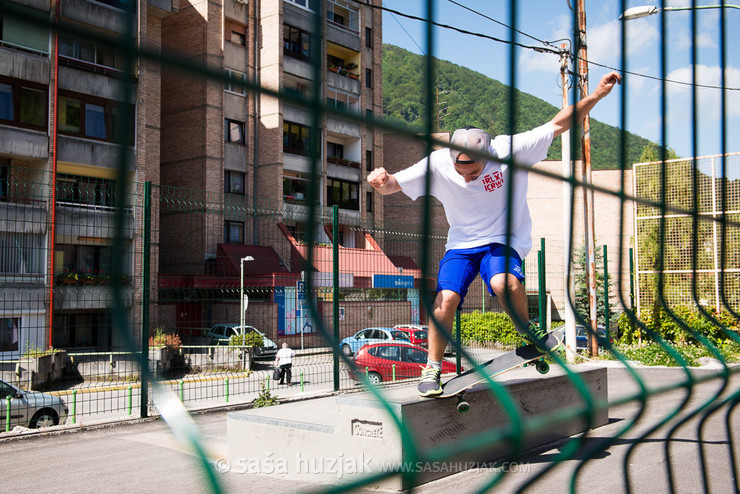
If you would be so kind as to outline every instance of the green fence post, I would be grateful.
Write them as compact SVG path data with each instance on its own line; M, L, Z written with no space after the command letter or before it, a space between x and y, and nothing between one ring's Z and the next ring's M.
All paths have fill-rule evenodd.
M459 350L461 341L460 326L460 311L458 307L455 316L455 338L458 345L455 350L456 360L456 369L458 376L462 371L461 358L461 354Z
M547 326L546 313L547 309L546 304L546 276L545 269L546 265L545 248L545 239L541 237L541 248L538 254L538 289L539 311L539 319L540 329L547 330Z
M610 323L609 308L609 294L608 271L608 264L607 249L607 245L603 245L603 250L604 274L604 310L605 312L604 319L606 338L607 342L609 339L609 335L610 331L609 327Z
M11 411L11 398L10 396L6 396L6 424L5 431L8 432L10 431Z
M394 364L392 364L392 381L395 382L396 380L396 365Z
M74 424L76 423L77 411L77 403L76 399L77 395L77 391L75 388L72 393L72 423Z
M301 392L305 391L304 390L304 374L302 370L300 373L300 382Z
M128 416L132 415L132 389L133 389L131 385L130 384L127 388L127 406Z
M178 384L179 384L179 393L180 401L183 402L184 402L184 381L182 380L180 380Z
M151 182L145 182L144 207L143 244L142 269L143 273L142 282L142 316L141 339L140 374L141 381L140 418L148 418L149 372L149 292L150 278L149 274L150 258L151 230Z
M227 376L224 381L225 389L225 400L227 404L229 401L229 379Z
M333 327L334 341L338 346L339 338L339 270L338 212L338 206L333 204L332 209L332 267L332 272L333 276L332 285ZM334 391L339 391L340 387L339 360L338 347L333 350L333 371Z
M635 286L634 267L634 253L633 248L629 248L629 287L630 305L630 309L634 310L635 302Z

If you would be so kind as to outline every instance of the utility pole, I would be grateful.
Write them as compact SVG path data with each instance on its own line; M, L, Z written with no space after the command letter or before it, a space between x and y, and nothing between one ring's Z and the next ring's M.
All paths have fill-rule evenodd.
M591 157L590 148L590 116L586 114L582 123L582 178L585 186L583 190L584 212L584 238L587 256L586 264L588 284L590 325L592 329L589 339L590 354L593 358L598 352L596 335L597 331L597 312L595 258L595 238L594 231L595 227L594 212L594 197L593 190L587 187L592 183ZM576 0L576 11L578 24L577 29L577 69L581 100L589 94L588 81L588 66L586 32L585 0Z
M569 295L575 293L573 287L574 282L572 274L572 247L571 216L572 212L571 203L572 186L568 180L563 180L563 257L564 272L563 285L565 321L565 328L566 358L569 363L575 362L577 344L576 343L575 318L574 310L569 300ZM568 104L568 53L567 44L564 43L560 45L561 50L560 59L561 66L562 108L566 108ZM570 130L561 134L562 173L564 178L570 177L573 172L571 165L571 153Z

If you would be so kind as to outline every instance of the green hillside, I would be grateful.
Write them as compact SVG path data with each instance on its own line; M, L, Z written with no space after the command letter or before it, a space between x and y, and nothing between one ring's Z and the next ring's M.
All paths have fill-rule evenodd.
M450 131L469 125L475 125L495 135L507 132L508 123L509 86L467 68L442 60L437 60L437 70L439 131ZM407 125L418 131L424 131L425 105L424 57L390 44L383 44L383 77L384 111L385 118L395 123ZM620 129L591 119L592 166L596 169L619 169ZM516 119L515 132L525 131L549 121L559 109L544 100L516 90ZM627 166L639 161L643 149L651 141L627 132ZM561 155L560 137L549 149L548 159L559 159Z

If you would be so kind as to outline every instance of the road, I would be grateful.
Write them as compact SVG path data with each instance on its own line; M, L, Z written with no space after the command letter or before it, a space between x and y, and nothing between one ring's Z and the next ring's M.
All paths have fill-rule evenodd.
M703 447L706 454L706 471L710 492L734 492L735 487L729 462L729 446L737 447L737 436L729 434L725 424L726 408L710 417L700 437L697 433L697 418L676 430L665 456L666 438L675 420L643 440L639 440L641 434L660 421L683 403L685 396L683 388L652 395L641 414L639 403L626 401L610 407L610 424L592 431L582 444L587 447L613 437L639 415L637 424L589 461L583 462L583 450L562 458L567 449L564 442L529 453L516 464L500 465L463 472L422 486L415 491L425 494L475 491L503 470L509 469L494 491L512 492L561 459L545 478L531 485L526 491L538 493L567 492L574 472L581 467L576 483L576 492L625 492L623 461L628 451L635 446L629 458L627 474L636 493L660 493L668 491L667 478L668 466L675 475L676 492L702 492L703 485L699 448ZM202 470L195 458L161 420L91 429L76 427L76 433L47 432L22 439L0 439L3 462L0 479L7 488L17 492L156 492L175 489L182 493L198 493L208 491ZM319 489L323 486L265 475L227 473L216 475L225 492L300 492ZM213 461L226 456L226 411L194 415L208 457ZM609 367L610 403L634 394L638 388L624 368ZM661 389L684 378L683 370L674 369L638 369L641 377L651 390ZM691 410L714 396L719 391L719 380L697 383L683 410ZM725 391L737 392L740 387L737 377L733 377ZM740 424L737 413L728 415L735 431ZM694 375L706 376L709 371L697 370Z

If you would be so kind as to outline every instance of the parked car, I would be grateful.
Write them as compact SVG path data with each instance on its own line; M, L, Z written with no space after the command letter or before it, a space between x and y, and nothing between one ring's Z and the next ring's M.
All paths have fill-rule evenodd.
M358 331L355 335L347 337L341 340L339 347L345 356L350 356L356 353L359 349L368 344L384 342L394 340L400 340L409 341L409 337L407 333L403 331L385 327L371 327Z
M402 341L393 341L383 343L369 344L362 347L353 358L357 367L357 372L367 372L368 379L372 382L376 383L392 381L394 376L398 379L418 378L427 361L427 352L424 348ZM444 374L456 372L456 365L448 361L442 361L442 373ZM354 371L350 369L350 376L354 379L359 381L360 377L356 375Z
M428 327L423 325L405 324L407 325L398 325L394 326L394 329L398 329L407 333L409 337L409 341L413 344L427 348L428 346Z
M222 323L213 326L206 334L210 345L228 345L230 338L241 335L240 324ZM254 348L254 360L270 360L274 359L277 353L278 349L277 345L273 341L266 337L263 333L252 326L245 325L245 335L251 332L255 332L263 337L263 346Z
M586 330L585 326L581 325L576 325L576 350L588 350L588 339L591 333L591 332ZM603 342L606 338L606 331L604 325L597 325L597 332L598 338ZM612 342L615 340L611 337L610 340Z
M394 329L398 329L409 333L409 340L413 343L428 349L428 325L403 324L405 325L398 325L394 326ZM454 355L454 346L448 341L445 348L444 354L445 356ZM419 333L423 331L423 335Z
M51 394L24 390L13 385L0 380L0 430L4 431L6 427L7 413L7 397L10 397L10 428L17 426L32 428L48 427L48 426L64 424L68 414L68 408L60 398Z

